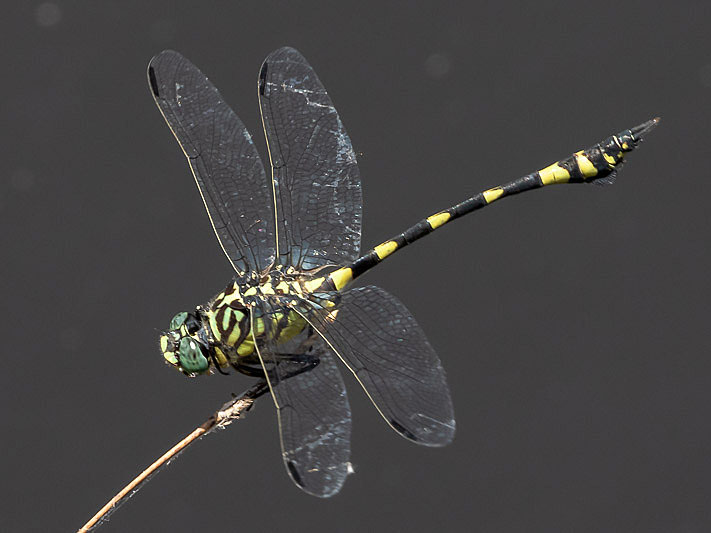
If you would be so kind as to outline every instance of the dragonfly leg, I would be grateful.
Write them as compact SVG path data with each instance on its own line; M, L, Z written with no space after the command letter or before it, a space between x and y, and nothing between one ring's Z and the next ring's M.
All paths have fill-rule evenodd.
M256 399L269 391L269 388L266 380L262 379L245 392L241 397L246 397L252 399ZM232 397L236 397L235 393Z
M299 353L297 354L278 354L279 360L276 364L275 368L268 371L270 375L275 375L276 368L279 368L278 380L282 381L311 370L317 366L320 362L319 358L309 353Z
M278 360L276 363L280 370L278 379L281 380L287 379L312 369L318 365L320 361L318 357L311 354L313 347L309 346L308 348L304 347L309 353L295 353L277 354ZM265 374L262 367L245 363L233 363L232 366L239 372L251 377L264 378ZM274 369L270 369L269 373L274 374Z
M264 372L261 366L254 366L249 364L243 363L231 363L233 368L237 371L243 374L247 375L251 377L264 378Z

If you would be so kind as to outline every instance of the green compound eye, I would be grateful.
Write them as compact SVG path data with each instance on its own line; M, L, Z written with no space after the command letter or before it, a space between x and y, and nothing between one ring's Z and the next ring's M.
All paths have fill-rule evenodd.
M173 317L170 323L169 328L170 331L179 329L185 322L187 320L188 314L187 312L180 312Z
M179 346L179 362L183 370L189 373L200 373L206 371L209 365L208 359L204 357L197 342L193 339L189 337L185 337L181 339Z

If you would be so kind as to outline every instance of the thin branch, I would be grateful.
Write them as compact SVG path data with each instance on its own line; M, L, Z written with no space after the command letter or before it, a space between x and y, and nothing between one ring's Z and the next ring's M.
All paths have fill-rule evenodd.
M140 474L110 500L83 526L79 529L77 533L86 533L98 526L115 510L142 487L145 482L161 468L196 441L218 428L224 428L239 418L250 409L256 399L269 390L266 382L260 381L241 395L234 398L225 404L207 420L164 454Z

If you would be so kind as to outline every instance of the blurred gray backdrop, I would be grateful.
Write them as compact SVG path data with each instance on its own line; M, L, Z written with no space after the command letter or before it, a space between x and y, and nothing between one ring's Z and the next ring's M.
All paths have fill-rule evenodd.
M263 156L255 80L263 57L281 45L295 46L309 59L330 92L358 152L364 190L364 247L371 247L422 218L482 190L537 169L620 130L661 114L663 124L631 158L614 188L558 187L515 197L455 223L382 264L360 282L380 285L403 300L420 322L447 369L459 426L454 444L441 450L412 446L389 429L347 375L354 415L353 460L356 471L338 496L324 501L302 494L288 478L281 462L274 409L268 397L259 401L247 419L193 447L120 509L101 531L684 531L710 531L711 366L707 330L709 283L709 124L711 120L711 8L708 2L272 2L70 2L14 2L3 7L1 63L0 285L2 289L0 411L2 423L0 518L3 531L73 531L126 482L252 380L240 375L189 380L163 365L156 337L175 313L204 302L224 287L233 274L214 236L183 155L152 101L144 75L149 58L164 48L180 50L208 75L253 133Z

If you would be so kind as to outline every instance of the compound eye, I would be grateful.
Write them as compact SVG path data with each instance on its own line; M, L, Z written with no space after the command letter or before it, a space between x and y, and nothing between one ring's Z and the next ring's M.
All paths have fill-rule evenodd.
M169 330L176 330L180 328L184 324L188 317L188 312L180 312L173 317L171 321L169 326Z
M207 358L203 355L199 345L193 338L185 337L181 339L179 346L179 363L183 370L189 373L200 373L204 372L208 369L209 365Z

